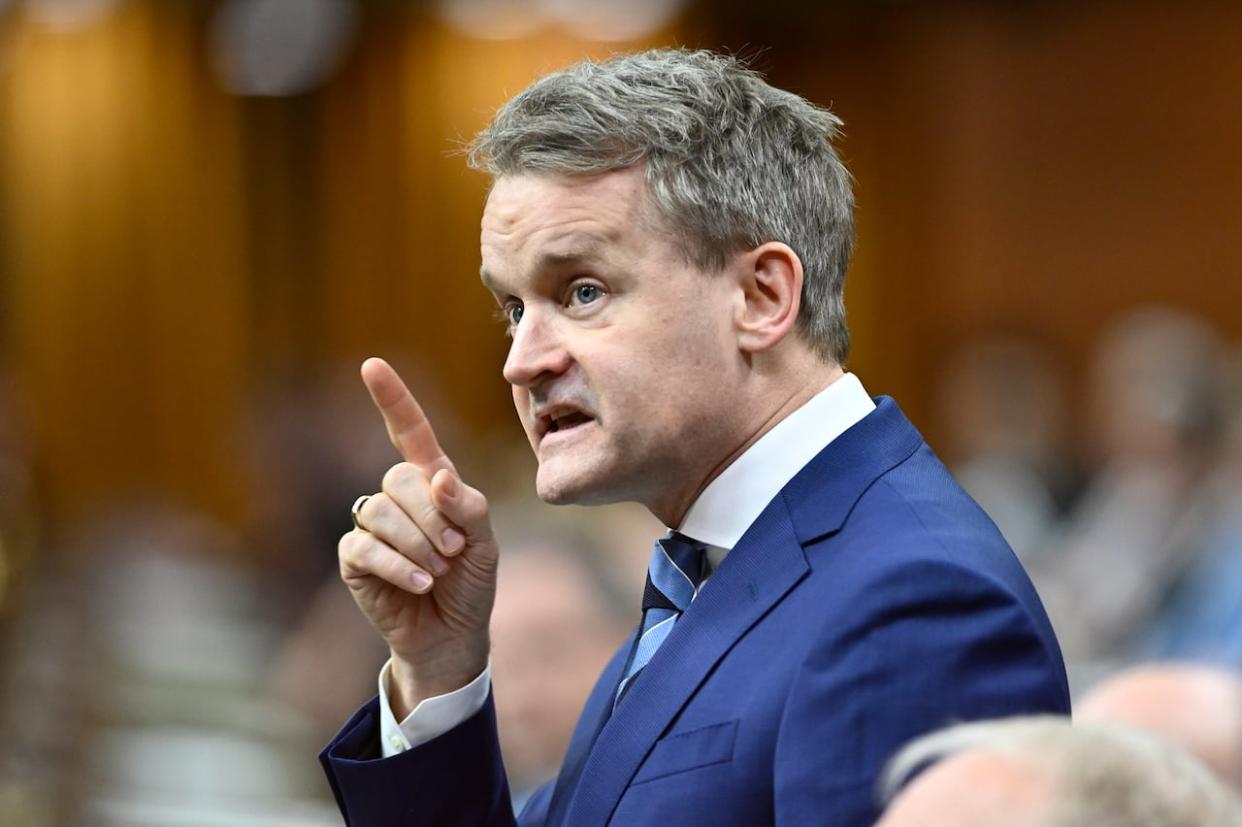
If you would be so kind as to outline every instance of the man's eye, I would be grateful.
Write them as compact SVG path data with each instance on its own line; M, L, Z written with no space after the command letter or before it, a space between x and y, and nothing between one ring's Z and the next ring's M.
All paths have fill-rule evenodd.
M517 302L506 304L496 310L496 317L500 323L504 324L511 328L515 327L521 320L523 313L523 306Z
M573 291L573 298L575 303L580 304L588 304L593 302L600 298L602 291L598 286L591 284L582 284L575 287Z

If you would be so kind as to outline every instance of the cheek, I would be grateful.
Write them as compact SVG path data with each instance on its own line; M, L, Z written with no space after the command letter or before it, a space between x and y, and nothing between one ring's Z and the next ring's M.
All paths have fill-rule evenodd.
M726 342L719 325L707 314L676 312L679 306L670 309L663 307L646 318L642 324L625 330L623 335L600 339L591 350L580 349L577 356L588 391L594 395L603 417L619 430L635 429L649 435L678 431L687 425L686 420L696 421L703 410L719 411L721 390L731 380L728 376Z
M524 429L529 433L531 430L529 394L527 390L518 386L512 386L512 393L515 410Z

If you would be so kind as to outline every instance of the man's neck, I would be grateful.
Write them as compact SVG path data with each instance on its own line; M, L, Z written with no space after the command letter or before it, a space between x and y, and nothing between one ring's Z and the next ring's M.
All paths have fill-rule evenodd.
M751 395L759 404L748 426L739 431L743 435L729 452L722 456L706 471L695 488L681 494L675 502L648 503L648 509L667 526L675 527L681 524L688 510L712 481L780 422L844 375L843 369L835 363L828 364L816 360L806 366L806 370L795 375L791 372L785 374L789 381L761 389Z

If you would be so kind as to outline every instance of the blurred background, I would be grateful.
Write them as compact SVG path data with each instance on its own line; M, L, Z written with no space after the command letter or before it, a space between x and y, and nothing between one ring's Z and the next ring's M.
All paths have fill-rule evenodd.
M373 688L383 654L335 576L335 545L355 495L373 490L394 456L356 374L363 357L384 354L406 375L466 477L492 497L507 555L495 625L495 684L514 789L525 791L552 772L594 674L634 620L655 521L632 509L550 509L533 500L531 462L499 371L507 342L477 281L477 227L487 180L466 168L458 150L501 103L542 73L580 59L663 44L724 49L747 56L777 84L832 107L847 123L842 152L858 182L858 250L847 290L856 371L872 394L892 394L1003 529L1034 575L1061 637L1077 689L1131 661L1183 658L1242 665L1242 4L1227 2L996 2L591 0L0 0L0 823L11 825L315 825L340 823L313 754Z

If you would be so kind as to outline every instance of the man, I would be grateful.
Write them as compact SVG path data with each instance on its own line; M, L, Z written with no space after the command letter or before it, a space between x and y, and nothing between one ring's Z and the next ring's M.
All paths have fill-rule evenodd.
M768 84L729 57L673 49L584 63L542 79L507 104L473 146L472 161L495 178L481 224L482 271L513 336L503 372L538 461L536 491L553 504L637 501L676 531L654 549L642 624L605 668L581 715L558 779L533 795L519 816L520 824L870 824L876 816L873 787L880 766L906 739L952 720L1068 709L1068 690L1057 644L1029 581L991 522L959 488L890 399L872 400L843 365L849 347L841 293L852 240L852 197L847 173L829 143L840 123L833 115ZM488 619L500 553L482 493L460 480L410 393L385 362L368 360L362 374L404 459L385 476L383 490L354 507L358 528L340 541L341 575L392 651L377 698L357 713L321 756L347 823L511 823L488 680Z
M1237 800L1199 762L1172 745L1143 732L1105 723L1071 725L1068 719L1045 716L960 725L920 738L901 751L886 774L886 793L890 795L917 768L936 761L895 797L877 827L1108 827L1237 827L1242 824L1242 811Z

